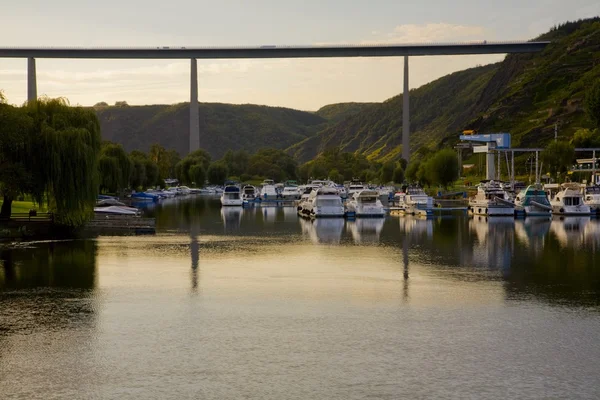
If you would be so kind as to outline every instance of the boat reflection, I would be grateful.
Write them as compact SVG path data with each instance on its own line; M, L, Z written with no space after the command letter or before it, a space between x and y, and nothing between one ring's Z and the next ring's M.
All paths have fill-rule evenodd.
M432 219L414 216L404 216L399 218L400 232L406 233L410 236L415 238L425 236L430 239L433 237L433 223Z
M228 232L239 230L241 223L242 215L243 211L242 207L222 207L220 213L221 211L221 219L222 219L225 231Z
M347 227L356 243L378 243L380 238L381 232L385 222L385 218L358 218L354 221L348 221Z
M550 230L551 218L540 217L538 218L527 218L523 220L515 220L515 235L520 242L537 253L544 250L545 238Z
M279 210L279 207L273 206L261 206L260 211L263 217L263 221L266 223L275 223L277 219L277 214Z
M515 227L515 222L514 217L499 217L488 218L481 216L474 216L469 222L469 228L471 232L475 234L476 241L473 242L473 263L478 266L486 266L492 268L500 268L504 270L510 269L512 260L512 256L514 249Z
M298 212L296 207L294 206L284 206L286 207L282 207L284 219L285 222L296 222L298 219Z
M303 235L307 236L314 244L340 244L345 221L340 218L325 218L312 220L306 220L301 218L299 219L302 229Z
M561 247L570 247L579 248L585 242L585 231L586 225L590 222L591 218L588 216L570 216L566 217L555 217L551 223L550 230L555 236Z

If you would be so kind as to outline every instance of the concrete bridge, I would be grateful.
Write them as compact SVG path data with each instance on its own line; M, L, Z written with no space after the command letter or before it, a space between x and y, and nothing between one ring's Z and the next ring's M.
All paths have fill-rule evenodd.
M12 47L0 48L0 58L28 58L28 101L35 101L37 97L36 70L35 58L88 59L191 59L190 96L190 117L189 152L199 149L199 127L197 59L234 59L301 58L338 58L361 57L404 57L403 108L403 135L402 140L403 148L402 157L408 161L410 157L409 70L409 56L465 55L484 54L529 53L542 51L550 42L482 42L385 45L297 46L278 46L268 45L256 47L167 47L145 48L141 47L121 48L38 47L34 48Z

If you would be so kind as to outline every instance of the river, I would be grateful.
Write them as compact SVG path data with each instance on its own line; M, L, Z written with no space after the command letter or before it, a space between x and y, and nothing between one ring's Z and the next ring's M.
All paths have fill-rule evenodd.
M217 199L195 197L163 203L148 212L157 219L157 235L104 237L81 240L0 244L0 399L209 399L520 398L600 398L600 220L590 218L494 220L462 216L425 219L392 216L379 220L299 220L293 208L263 207L221 210Z

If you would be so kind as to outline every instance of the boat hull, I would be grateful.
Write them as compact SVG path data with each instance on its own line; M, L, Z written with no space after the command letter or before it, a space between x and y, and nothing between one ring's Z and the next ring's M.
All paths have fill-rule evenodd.
M581 206L566 206L552 205L552 214L556 215L571 216L586 216L592 214L590 207L585 205Z
M488 205L471 205L469 210L471 214L476 215L487 216L491 217L496 216L514 216L515 212L514 207L508 207Z

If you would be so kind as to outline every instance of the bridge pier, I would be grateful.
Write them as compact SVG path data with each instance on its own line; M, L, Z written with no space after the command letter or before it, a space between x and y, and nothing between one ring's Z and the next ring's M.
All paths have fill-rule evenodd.
M407 164L410 160L410 144L409 140L410 136L410 124L409 101L409 57L404 55L404 68L403 91L403 117L402 138L402 158L406 160Z
M31 57L28 57L27 82L27 98L28 102L37 101L37 86L36 71L36 67L35 58Z
M199 149L199 119L198 94L197 60L193 58L192 57L191 62L190 91L190 108L189 112L190 116L189 131L189 153Z

